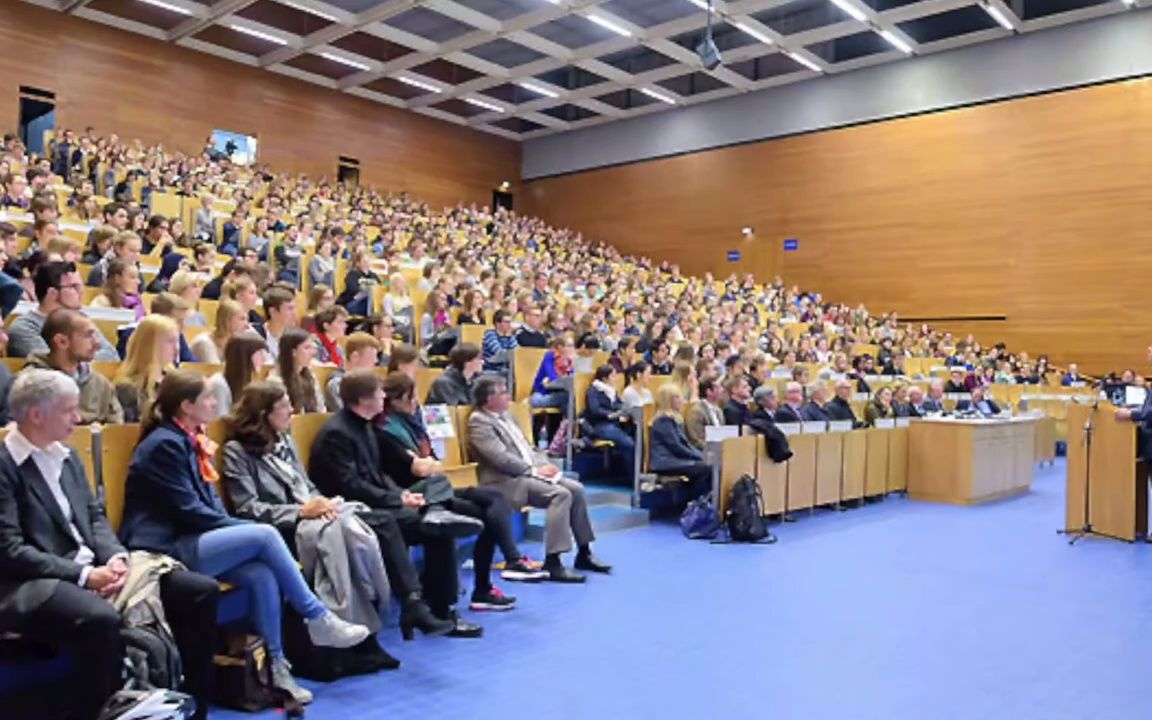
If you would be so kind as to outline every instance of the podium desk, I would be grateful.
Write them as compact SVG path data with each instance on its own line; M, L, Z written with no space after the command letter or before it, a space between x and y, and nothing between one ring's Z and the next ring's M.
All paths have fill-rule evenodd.
M1130 542L1147 534L1148 518L1148 472L1144 462L1137 462L1137 429L1134 422L1116 422L1114 407L1101 404L1098 408L1085 404L1073 404L1068 407L1067 416L1068 425L1067 482L1065 528L1074 532L1082 528L1084 521L1086 481L1091 480L1091 494L1088 510L1093 529L1099 534ZM1085 429L1086 425L1091 426L1092 440L1089 452Z
M921 418L913 420L909 428L908 451L908 497L918 500L965 505L987 502L1027 492L1032 482L1035 453L1035 435L1037 419L1032 417L998 419Z

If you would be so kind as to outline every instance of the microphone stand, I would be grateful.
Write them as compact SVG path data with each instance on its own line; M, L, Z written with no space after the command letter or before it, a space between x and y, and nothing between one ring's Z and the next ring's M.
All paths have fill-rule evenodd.
M1057 534L1069 535L1068 545L1073 545L1082 538L1090 535L1122 540L1124 538L1119 538L1096 531L1091 522L1091 475L1092 442L1094 431L1094 423L1099 405L1099 399L1095 399L1092 405L1090 414L1083 427L1085 450L1084 505L1083 514L1083 524L1078 530L1064 529L1057 530Z

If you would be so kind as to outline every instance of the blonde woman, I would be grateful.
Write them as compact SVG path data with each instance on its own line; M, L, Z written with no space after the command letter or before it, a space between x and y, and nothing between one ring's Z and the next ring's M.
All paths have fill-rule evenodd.
M168 290L182 299L188 304L191 311L185 322L186 327L207 327L208 323L202 312L198 308L203 288L203 280L197 273L187 270L179 270L171 277Z
M192 341L190 348L199 362L210 363L222 363L224 349L229 339L244 332L248 329L248 323L247 314L241 304L234 300L220 300L215 320L215 329L210 333L203 333L199 335Z
M133 310L137 320L141 319L145 313L140 294L140 283L139 272L136 266L119 259L115 259L109 264L101 293L94 298L90 304L91 307L104 308L129 309Z
M677 386L680 390L682 397L686 403L691 403L696 401L698 379L696 373L693 363L684 361L677 361L674 365L670 381Z
M160 315L149 315L140 321L128 342L126 356L115 378L114 385L118 399L124 411L125 423L140 422L141 413L154 399L156 390L167 371L171 368L179 353L179 326L173 319Z
M655 415L650 432L649 469L655 474L686 477L689 481L689 494L685 501L709 494L712 487L713 468L704 460L704 454L690 443L685 432L683 421L684 398L679 388L674 382L664 383L657 391L655 399Z
M383 314L392 318L396 332L404 342L414 342L415 312L411 294L406 281L402 273L396 272L389 277L389 288L383 299Z

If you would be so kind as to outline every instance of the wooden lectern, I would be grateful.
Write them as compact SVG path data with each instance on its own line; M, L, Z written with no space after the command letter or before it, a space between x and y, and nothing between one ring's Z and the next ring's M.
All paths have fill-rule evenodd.
M1148 524L1148 476L1145 464L1137 459L1137 430L1135 422L1116 422L1115 407L1102 403L1098 406L1075 404L1068 405L1067 482L1065 531L1073 535L1084 526L1086 482L1090 481L1089 519L1095 534L1131 542L1146 535ZM1090 452L1085 429L1089 422L1092 429Z

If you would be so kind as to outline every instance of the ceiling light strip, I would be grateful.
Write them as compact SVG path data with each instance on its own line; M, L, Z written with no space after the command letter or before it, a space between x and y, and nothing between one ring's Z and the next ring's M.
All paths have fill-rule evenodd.
M831 0L831 2L854 19L861 22L867 22L867 16L861 8L856 5L853 0Z
M442 89L434 85L412 78L404 76L396 76L395 79L404 84L431 92L436 93L441 93Z
M516 83L519 87L539 95L551 98L556 98L560 95L552 91L528 82L521 81Z
M886 40L890 44L906 54L913 54L913 48L902 38L891 31L886 29L877 29L878 34Z
M469 104L489 110L494 112L498 112L502 113L506 112L504 108L475 98L466 97L462 99Z
M632 37L633 33L626 28L600 15L594 13L590 13L584 16L586 19L601 27L619 35L626 37Z
M195 15L192 11L184 7L168 3L161 0L139 0L148 5L169 11L175 13L188 16Z
M999 25L1008 30L1013 31L1016 29L1015 28L1009 19L1004 14L999 7L989 2L982 5L984 9Z
M794 52L785 52L784 54L791 59L813 71L818 72L823 72L822 68L802 54Z
M326 52L321 52L319 56L330 61L337 63L363 71L370 71L371 67L362 63L347 59L335 54Z
M676 101L672 98L657 91L642 87L638 90L643 94L657 100L668 104L675 105Z
M232 24L228 26L231 30L259 39L279 45L284 46L288 45L288 41L280 37L241 25Z
M287 0L276 0L281 4L331 22L338 22L337 18L315 9L308 6Z
M742 22L735 23L735 27L751 37L762 43L769 45L773 45L774 41L762 32Z

